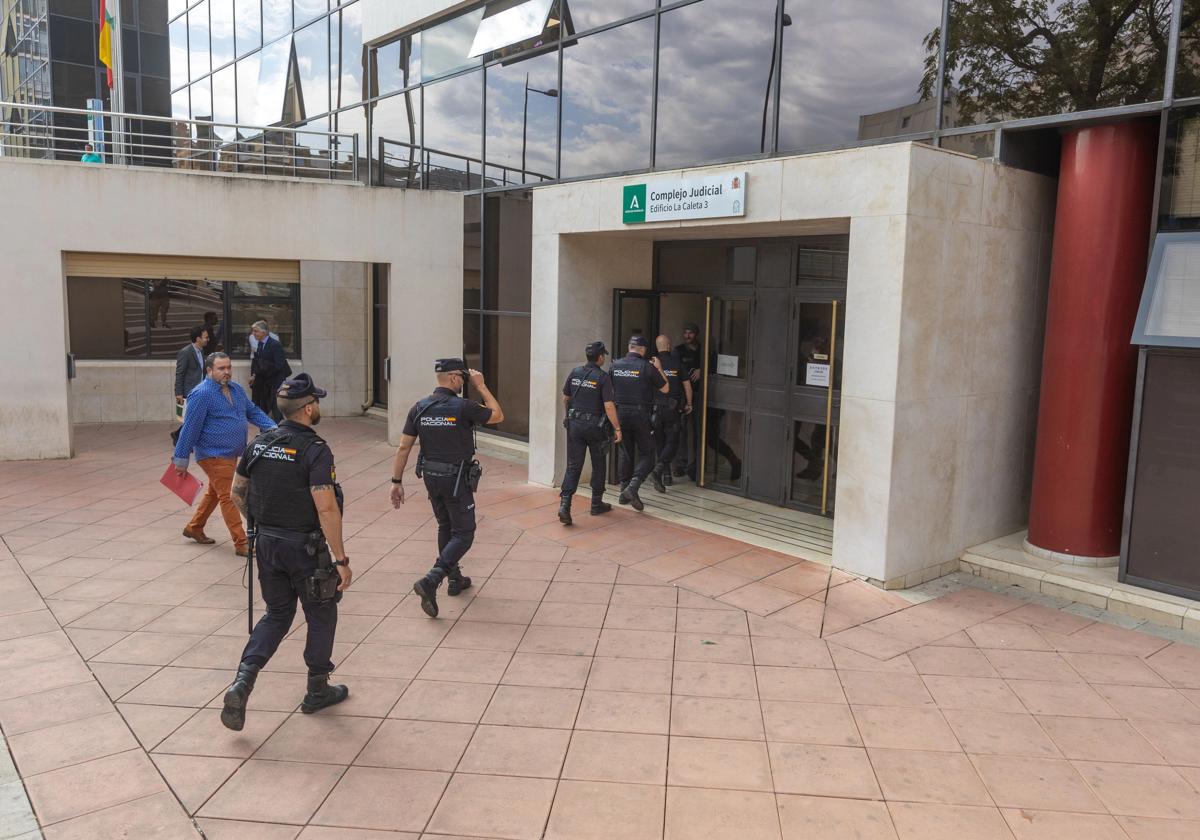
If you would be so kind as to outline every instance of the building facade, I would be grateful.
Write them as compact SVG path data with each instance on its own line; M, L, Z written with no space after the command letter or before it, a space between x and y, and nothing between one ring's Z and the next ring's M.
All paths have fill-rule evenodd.
M702 324L711 367L705 374L700 480L717 491L835 517L834 563L887 585L908 585L948 568L967 546L1030 525L1029 549L1102 563L1122 552L1132 491L1126 481L1139 361L1130 339L1153 237L1200 228L1200 6L1192 0L1037 4L1014 0L490 0L138 0L122 4L137 108L172 116L175 151L149 163L216 174L244 173L243 150L286 128L290 154L310 167L358 172L361 189L344 188L347 206L376 193L444 193L462 213L440 237L439 265L458 264L453 322L438 324L438 346L483 369L507 406L499 434L528 445L532 480L552 484L564 464L557 431L556 384L588 339L623 342L632 330L677 335L684 321ZM274 248L191 247L192 256L295 262L184 269L131 261L103 269L81 257L66 260L63 301L110 316L63 330L80 365L160 365L178 339L172 319L214 316L239 354L248 318L266 313L298 360L341 338L322 333L323 292L307 293L307 264L356 263L330 272L361 278L362 344L333 355L360 372L353 390L389 411L416 395L394 385L409 360L396 330L413 320L411 301L431 287L410 258L346 254L281 235ZM95 3L7 0L0 43L7 155L41 106L68 103L54 67L89 63L77 39L56 47L55 21L95 22ZM727 215L633 224L623 214L626 189L707 179L739 179L745 200ZM1190 312L1194 284L1174 279L1175 305ZM116 252L142 257L174 253L115 245ZM1084 282L1072 253L1097 259ZM1098 300L1099 323L1072 302ZM1117 202L1123 212L1094 214L1096 203ZM106 419L97 402L76 418ZM1183 315L1172 330L1200 333ZM1071 411L1088 404L1093 422Z

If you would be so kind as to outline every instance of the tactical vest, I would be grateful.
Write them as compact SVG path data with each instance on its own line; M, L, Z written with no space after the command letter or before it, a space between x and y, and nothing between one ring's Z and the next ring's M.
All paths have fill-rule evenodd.
M324 441L314 433L307 433L278 428L258 436L250 445L247 469L250 474L249 509L256 524L303 534L320 530L320 522L308 479L308 469L304 462L305 450L316 444L326 445Z
M620 406L649 406L653 403L656 390L651 380L652 364L644 359L633 354L614 362L610 373L616 404Z
M602 390L605 373L598 365L590 364L572 369L569 379L570 395L569 409L598 415L604 413Z

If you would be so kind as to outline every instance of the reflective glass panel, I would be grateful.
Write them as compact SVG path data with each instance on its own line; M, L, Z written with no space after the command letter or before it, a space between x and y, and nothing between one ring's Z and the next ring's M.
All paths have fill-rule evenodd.
M709 347L716 352L713 375L723 378L745 379L748 374L748 359L750 312L751 304L749 300L740 299L713 301L713 322L715 347ZM715 372L723 369L729 372L723 373Z
M654 0L562 0L564 7L564 21L567 25L565 35L576 33L639 13L653 8L655 4Z
M233 0L210 0L210 33L213 69L219 68L231 62L234 57L234 35Z
M328 112L330 82L328 17L306 27L295 34L295 47L304 105L304 114L311 117Z
M346 109L334 115L332 130L341 135L356 135L360 165L360 178L366 178L367 169L364 162L367 156L366 108L363 106ZM333 156L335 163L348 172L351 170L354 160L354 140L349 137L335 137L337 147Z
M554 0L498 0L487 7L474 36L468 57L477 57L539 35L546 25Z
M266 320L272 333L277 334L286 355L296 355L298 342L298 327L294 302L290 296L286 299L273 299L235 298L231 305L232 321L230 336L231 349L226 351L233 355L245 357L249 353L248 337L251 325L258 320Z
M262 124L258 120L257 100L258 82L260 72L261 56L258 52L237 61L236 65L237 79L238 121L241 124L254 126Z
M479 59L468 58L468 54L484 10L478 9L423 31L422 36L422 75L425 80L433 79L478 63Z
M483 309L482 284L482 237L481 196L475 195L464 195L463 234L463 305L464 309Z
M1127 3L1081 2L1074 0L999 0L987 3L951 0L947 50L947 102L943 117L947 128L1161 100L1171 7L1163 0L1131 0ZM933 72L926 73L925 89L932 90ZM937 45L927 43L927 52L935 51Z
M138 37L141 72L143 76L151 76L166 78L170 76L170 45L166 36L143 32Z
M825 478L826 442L826 425L812 421L793 421L792 475L790 500L795 503L820 508ZM828 503L834 498L833 485L836 469L836 458L829 463L829 489L825 495ZM836 443L837 427L835 426L830 440L831 448L836 454Z
M235 0L235 24L236 30L235 37L237 54L241 56L261 46L262 42L262 26L260 0Z
M223 312L223 283L215 282L159 279L149 281L149 354L151 358L174 358L181 347L190 342L190 329L204 323L205 312L218 313Z
M645 19L574 41L565 41L563 48L562 156L561 173L563 178L647 168L650 164L651 108L653 80L654 19Z
M762 150L761 116L768 91L775 26L776 0L705 0L661 15L659 83L655 166L687 165L705 161L757 154Z
M361 5L355 4L330 18L331 56L331 72L333 79L333 108L339 108L362 101L363 51Z
M487 197L483 224L487 234L484 238L484 291L482 308L497 311L529 313L531 304L532 204L530 193L510 191Z
M837 342L838 347L834 353L832 326L833 322L831 302L806 302L799 303L796 378L795 385L803 387L816 387L823 391L827 389L831 362L833 366L833 388L840 391L842 370L842 354L840 347L844 341L845 327L845 306L839 304Z
M530 183L554 179L556 175L558 53L551 52L509 65L492 65L487 70L487 129L486 150L489 180L498 185Z
M707 413L707 432L704 476L706 484L714 484L730 487L741 487L745 480L742 471L742 464L745 458L746 414L742 411L710 406Z
M171 115L173 119L180 120L186 120L190 118L190 108L189 89L185 87L180 90L174 92L171 96Z
M254 58L259 58L258 83L254 100L255 125L266 126L278 124L283 120L284 103L291 52L291 38L286 38L266 46Z
M530 318L521 316L507 316L485 315L481 318L483 327L482 340L483 370L489 389L495 388L497 393L504 393L509 404L505 411L505 419L501 424L487 428L526 438L529 429ZM470 397L478 399L479 395L472 390Z
M972 155L981 158L988 158L994 156L995 136L995 131L985 131L959 135L942 136L939 141L941 148Z
M1200 96L1200 0L1183 0L1181 24L1178 47L1174 94L1176 98Z
M371 97L383 95L406 88L420 81L420 32L386 44L372 51L373 75L370 87Z
M138 7L137 24L142 33L150 32L155 34L166 35L167 31L167 20L168 14L165 0L141 0Z
M188 66L188 34L186 17L182 17L170 23L169 27L170 49L170 76L172 89L176 90L186 85L189 79Z
M299 27L315 19L328 11L328 0L294 0L294 26Z
M475 313L464 313L463 320L463 359L471 369L483 370L481 345L482 341L482 316Z
M845 0L836 4L817 0L788 0L783 26L779 150L807 149L934 130L937 113L931 87L927 95L921 91L927 57L936 71L936 40L933 54L927 52L924 39L940 26L942 0Z
M1162 253L1156 276L1150 278L1153 283L1144 327L1145 343L1152 345L1154 337L1200 339L1200 242L1173 241L1160 248Z
M83 359L116 359L126 357L144 357L147 352L146 330L147 308L145 282L139 279L68 277L67 282L70 345L72 353Z
M175 17L185 10L188 0L167 0L168 8L168 15L171 19Z
M211 83L211 77L206 77L204 80L191 84L191 107L193 120L211 120L212 116Z
M190 78L194 81L209 73L211 69L210 57L208 5L207 0L203 0L201 4L191 9L188 13Z
M477 71L424 87L424 144L427 157L426 188L459 190L477 188L481 185L481 154L482 150L481 121L482 95L482 72Z
M276 39L292 30L292 7L291 0L262 0L262 15L263 39L264 43Z
M236 99L235 68L230 66L213 74L212 79L213 103L213 121L219 123L233 124L237 122ZM214 131L219 138L228 141L235 138L236 130L233 125L219 125L214 127Z
M369 153L375 164L375 180L393 186L418 186L422 179L422 154L419 147L421 142L420 124L421 106L421 88L415 88L400 94L376 101L370 106L372 110L372 135Z

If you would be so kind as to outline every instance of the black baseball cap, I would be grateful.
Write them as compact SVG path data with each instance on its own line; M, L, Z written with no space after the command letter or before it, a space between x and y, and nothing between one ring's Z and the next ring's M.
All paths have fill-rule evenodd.
M682 329L685 330L691 331L697 334L700 334L700 330L698 325L694 322L686 322L682 325Z
M453 358L444 358L435 360L435 373L452 373L467 370L465 362L460 358L451 357Z
M327 397L327 391L319 388L314 384L309 374L305 373L300 373L284 381L277 392L277 396L289 399L297 399L310 396L319 399Z
M601 339L588 344L585 349L585 355L588 357L598 356L602 354L607 356L608 352L605 344Z
M630 337L629 342L629 347L636 347L649 348L649 343L645 335L637 334Z

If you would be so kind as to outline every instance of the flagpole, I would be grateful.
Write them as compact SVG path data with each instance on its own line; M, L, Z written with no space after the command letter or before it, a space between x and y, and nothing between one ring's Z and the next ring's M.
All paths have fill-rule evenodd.
M113 110L118 113L125 113L123 62L123 46L121 8L121 0L110 0L113 23L113 30L110 35L113 64L112 72L113 82L110 98ZM112 120L113 130L115 163L126 164L124 144L124 117L113 116Z

